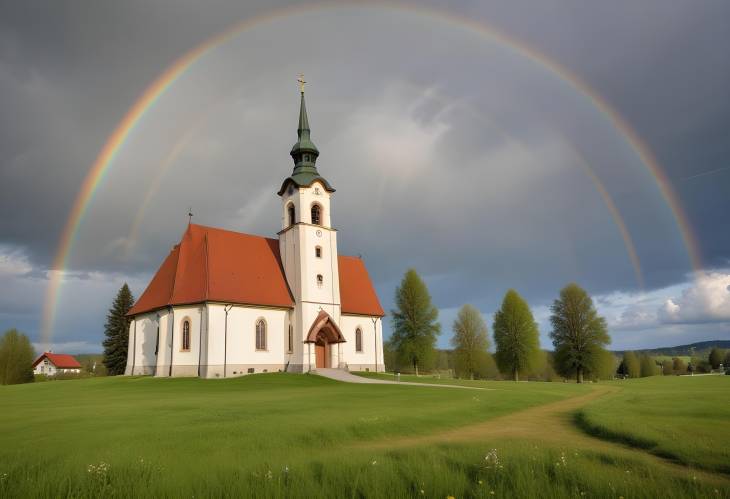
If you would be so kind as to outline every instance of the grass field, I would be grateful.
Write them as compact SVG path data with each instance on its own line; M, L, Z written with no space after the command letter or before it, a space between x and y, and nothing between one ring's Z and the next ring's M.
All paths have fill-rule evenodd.
M683 463L730 475L730 376L701 376L663 377L655 377L632 380L628 388L611 397L588 406L577 413L577 422L588 432L604 438L619 441ZM615 382L620 386L623 382Z
M470 390L415 386L344 384L309 375L265 374L227 380L129 378L102 378L0 387L0 497L573 497L730 497L730 480L722 473L706 472L673 463L639 449L633 449L586 435L573 424L574 411L582 410L591 419L589 409L646 389L641 380L598 386L557 383L462 382L490 390ZM667 378L677 384L667 386L664 397L678 395L671 390L688 390L675 378ZM707 387L720 397L730 386L730 376L725 385Z

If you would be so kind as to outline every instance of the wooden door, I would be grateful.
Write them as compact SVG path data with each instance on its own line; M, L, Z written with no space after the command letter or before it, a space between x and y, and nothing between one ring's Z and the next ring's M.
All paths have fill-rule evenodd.
M317 368L326 368L326 346L324 343L320 344L321 343L315 343L316 365Z

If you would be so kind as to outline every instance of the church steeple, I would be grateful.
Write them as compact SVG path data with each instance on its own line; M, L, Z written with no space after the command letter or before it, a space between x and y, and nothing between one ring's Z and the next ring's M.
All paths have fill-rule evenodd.
M292 148L290 154L294 162L294 168L291 176L285 180L278 194L281 195L286 188L288 183L291 182L300 187L310 186L316 180L320 180L329 192L334 192L335 189L322 177L319 174L316 167L316 161L319 155L319 151L310 138L310 130L307 113L304 94L304 86L305 82L301 74L298 80L300 88L300 109L298 127L297 131L298 139Z

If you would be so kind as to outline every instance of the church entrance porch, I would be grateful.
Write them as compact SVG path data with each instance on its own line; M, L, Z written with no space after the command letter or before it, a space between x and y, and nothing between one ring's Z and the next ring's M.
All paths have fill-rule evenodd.
M321 310L312 325L305 341L307 343L314 344L314 368L323 368L340 367L341 362L340 357L340 350L338 344L346 341L339 328L330 315ZM333 348L336 344L338 348ZM311 356L310 358L310 368L311 366Z

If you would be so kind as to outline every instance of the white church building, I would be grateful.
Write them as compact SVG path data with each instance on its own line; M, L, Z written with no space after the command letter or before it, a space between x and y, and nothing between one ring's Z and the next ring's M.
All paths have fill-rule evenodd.
M316 163L319 152L310 139L310 132L302 87L297 141L290 152L295 165L291 176L285 179L278 192L281 199L281 230L276 238L268 238L190 223L179 244L173 247L141 296L128 313L131 317L126 375L230 377L263 372L307 372L322 368L337 368L355 371L384 371L382 328L383 309L361 258L338 255L337 230L332 227L331 204L334 188L317 172Z

